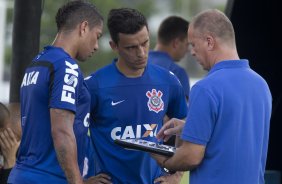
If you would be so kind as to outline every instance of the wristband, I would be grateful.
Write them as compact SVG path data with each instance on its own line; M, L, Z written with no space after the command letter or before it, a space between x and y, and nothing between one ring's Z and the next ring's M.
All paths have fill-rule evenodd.
M165 168L165 165L166 161L170 158L168 158L164 160L163 161L161 166L164 168Z

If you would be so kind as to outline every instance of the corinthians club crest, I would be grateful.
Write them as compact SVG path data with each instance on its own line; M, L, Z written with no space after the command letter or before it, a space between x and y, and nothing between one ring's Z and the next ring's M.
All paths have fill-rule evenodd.
M163 110L164 110L164 103L161 97L162 97L163 93L160 91L156 91L156 89L152 89L152 91L148 91L147 90L146 95L149 99L147 103L147 105L150 111L153 111L157 113Z

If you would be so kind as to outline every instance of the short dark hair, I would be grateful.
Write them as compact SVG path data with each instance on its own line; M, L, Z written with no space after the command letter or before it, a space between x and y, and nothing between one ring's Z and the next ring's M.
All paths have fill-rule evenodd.
M5 119L6 119L10 117L10 113L8 109L4 104L0 102L0 128L3 128Z
M56 20L58 32L63 31L69 31L74 29L77 25L83 21L88 21L89 25L91 29L96 25L100 25L103 21L103 17L102 16L97 9L95 5L91 4L91 3L80 0L74 0L76 1L71 1L67 3L60 8L59 9L56 16Z
M177 16L170 16L165 19L162 22L159 27L158 32L158 39L162 44L166 44L170 43L173 39L178 38L182 39L181 40L187 37L187 33L189 24L189 22L181 17Z
M136 9L126 8L121 8L117 9L111 9L108 15L107 25L112 39L117 45L119 40L118 34L120 33L127 34L134 34L141 30L145 25L148 30L148 26L147 21L144 15L137 10Z

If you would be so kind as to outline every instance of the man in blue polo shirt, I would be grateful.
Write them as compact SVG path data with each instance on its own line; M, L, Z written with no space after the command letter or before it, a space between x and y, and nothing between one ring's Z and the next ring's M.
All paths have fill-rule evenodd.
M182 127L182 143L173 157L169 158L155 155L153 155L160 165L171 170L190 170L190 184L264 184L264 176L267 153L272 102L271 94L268 86L265 80L258 74L250 68L248 60L239 58L236 47L234 30L231 22L226 15L218 10L207 10L194 17L189 26L188 35L188 40L191 47L191 53L204 68L209 71L206 77L202 80L198 82L192 87L189 99L189 105L186 123L180 120L174 119L168 122L164 126L157 135L158 138L166 140L171 134L180 133Z

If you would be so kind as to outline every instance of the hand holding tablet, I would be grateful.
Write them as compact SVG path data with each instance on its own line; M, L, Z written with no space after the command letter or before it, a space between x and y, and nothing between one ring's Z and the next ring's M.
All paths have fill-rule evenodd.
M158 154L165 156L173 156L173 155L176 150L176 148L175 147L162 144L149 141L141 139L116 139L114 142L119 145L127 149L131 149L136 150L148 152Z

